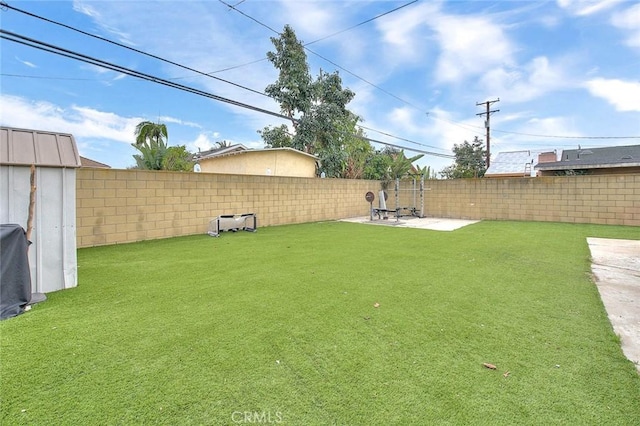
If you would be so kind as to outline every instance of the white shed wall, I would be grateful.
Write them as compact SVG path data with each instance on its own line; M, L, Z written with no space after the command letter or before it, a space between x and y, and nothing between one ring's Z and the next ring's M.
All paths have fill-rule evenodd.
M45 293L70 288L77 286L76 227L75 222L76 199L75 195L76 189L75 168L66 168L36 167L36 205L29 257L32 285L32 292ZM20 224L26 231L27 224L30 189L30 167L0 165L0 222Z

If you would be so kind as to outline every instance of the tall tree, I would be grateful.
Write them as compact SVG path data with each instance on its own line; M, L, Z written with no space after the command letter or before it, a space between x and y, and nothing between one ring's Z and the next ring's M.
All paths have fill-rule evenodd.
M476 136L471 144L465 140L461 145L455 144L453 150L455 157L455 161L453 165L447 167L440 172L443 177L448 179L463 178L476 178L483 177L486 171L486 158L487 152L482 141Z
M268 52L267 57L279 71L278 81L266 87L265 92L279 103L281 112L291 119L292 131L285 125L265 127L260 133L266 145L270 147L291 147L318 156L322 165L319 172L324 172L327 177L344 177L348 161L345 144L351 143L359 117L348 110L346 106L356 94L350 90L342 88L342 80L337 72L331 73L321 72L315 81L311 78L303 45L296 37L294 31L287 25L280 37L270 39L275 47L275 52Z
M292 28L287 24L279 38L272 37L271 40L275 48L276 52L267 52L267 58L279 72L278 80L266 87L265 93L280 104L281 112L290 118L294 129L298 126L296 119L310 108L312 96L312 80L307 62L307 57L302 44L297 38Z

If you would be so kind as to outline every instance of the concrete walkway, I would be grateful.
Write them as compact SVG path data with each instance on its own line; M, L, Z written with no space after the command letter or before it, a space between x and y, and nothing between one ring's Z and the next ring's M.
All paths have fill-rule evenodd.
M636 367L640 373L640 241L634 240L604 239L600 238L587 238L591 253L592 261L592 271L602 300L615 333L619 336L623 352L628 359L635 363Z
M342 219L341 221L347 222L401 227L408 228L427 229L441 231L453 231L462 227L479 222L478 220L465 220L459 219L435 218L401 217L399 221L394 217L389 217L389 219L377 219L371 220L370 217L356 217L354 218Z

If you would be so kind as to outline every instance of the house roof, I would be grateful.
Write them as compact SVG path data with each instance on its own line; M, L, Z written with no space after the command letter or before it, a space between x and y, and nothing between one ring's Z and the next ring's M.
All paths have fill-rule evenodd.
M540 163L535 168L539 170L560 170L583 169L605 168L636 167L640 166L640 145L633 145L631 146L619 146L600 148L581 149L569 150L563 150L561 160L556 162Z
M194 160L198 160L202 159L215 157L233 153L245 151L249 151L250 149L242 144L237 144L231 146L223 147L219 147L204 151L199 152L194 155Z
M242 145L234 145L234 146L221 149L217 149L201 152L200 155L196 155L196 160L226 156L237 155L249 153L263 152L286 151L310 157L317 161L319 159L314 155L288 147L256 149L250 149ZM233 149L231 148L242 147L242 149Z
M111 166L82 156L80 156L81 163L81 167L86 168L111 168Z
M32 165L54 167L67 167L76 168L82 166L75 140L74 135L37 130L0 127L0 164L7 165L17 165L28 166Z
M498 176L521 176L530 175L529 171L525 172L526 165L529 164L531 168L538 163L538 155L543 151L536 151L522 150L524 151L501 152L497 154L495 158L491 160L491 164L485 173L485 177Z

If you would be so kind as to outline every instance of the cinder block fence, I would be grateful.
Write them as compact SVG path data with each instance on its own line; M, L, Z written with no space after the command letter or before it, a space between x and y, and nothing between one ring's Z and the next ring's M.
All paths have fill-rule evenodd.
M112 244L201 233L207 232L209 221L220 214L257 213L259 226L265 226L331 220L368 214L368 204L364 198L367 191L376 191L380 184L376 181L259 176L101 169L79 169L77 176L77 233L78 247Z
M167 172L86 168L78 170L76 177L76 231L78 247L123 243L176 236L205 233L210 220L221 214L257 213L259 226L301 223L369 215L369 205L365 200L365 193L370 191L377 195L381 185L377 181ZM603 175L599 176L551 177L510 179L426 180L424 196L425 215L436 217L507 220L550 221L640 226L640 175ZM392 184L387 205L392 209L395 203ZM409 202L404 193L401 205Z

